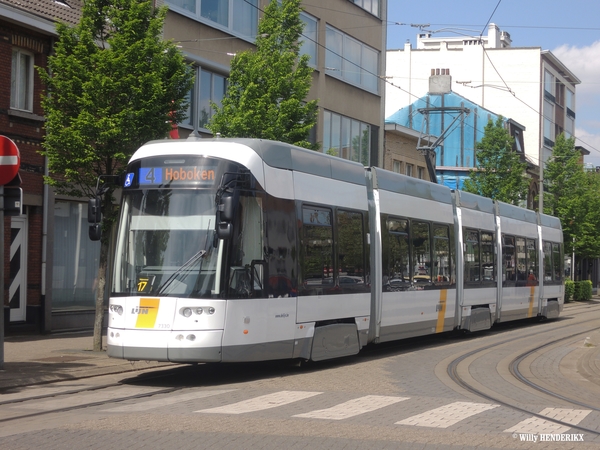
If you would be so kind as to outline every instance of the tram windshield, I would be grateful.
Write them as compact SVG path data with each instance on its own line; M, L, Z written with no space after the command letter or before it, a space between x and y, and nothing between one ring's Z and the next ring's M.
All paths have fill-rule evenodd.
M113 283L113 295L145 295L208 298L218 293L218 263L221 246L215 248L213 244L215 225L215 192L211 189L143 189L124 192L116 249Z

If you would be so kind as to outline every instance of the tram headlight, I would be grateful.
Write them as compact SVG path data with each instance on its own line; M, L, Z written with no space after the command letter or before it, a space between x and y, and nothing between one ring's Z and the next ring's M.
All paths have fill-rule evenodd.
M209 307L205 306L203 307L182 307L179 311L180 314L187 318L191 317L193 315L191 314L201 315L205 314L209 315L213 315L216 311L214 307Z
M123 313L123 307L120 305L116 305L114 304L110 306L110 311L119 315L122 315Z

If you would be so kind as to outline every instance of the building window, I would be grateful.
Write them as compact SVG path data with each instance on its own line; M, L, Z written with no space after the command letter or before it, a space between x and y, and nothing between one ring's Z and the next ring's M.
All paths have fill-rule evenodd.
M226 92L227 84L227 77L198 67L196 75L198 79L198 91L197 95L193 95L194 89L188 94L188 99L192 98L188 105L187 117L182 124L194 127L194 121L193 117L195 110L198 115L197 124L198 128L206 129L207 125L215 112L212 107L212 102L220 107ZM199 107L196 109L196 103Z
M12 54L11 81L11 91L10 106L13 108L33 112L33 63L34 59L33 55L18 49L13 49Z
M567 138L569 138L573 137L574 133L574 119L568 115L567 115L565 119L565 134Z
M417 175L419 179L424 179L424 173L425 171L423 167L418 167L417 170Z
M544 100L544 108L543 112L544 118L544 130L543 128L544 136L544 141L546 145L552 146L554 142L554 104L547 100Z
M324 111L323 129L323 143L322 148L325 153L353 161L359 162L366 166L369 165L370 155L370 148L371 130L370 125L329 111Z
M393 160L392 169L393 172L397 173L401 173L401 162L396 160Z
M379 52L367 46L347 35L331 27L327 26L326 31L326 68L328 75L336 77L350 83L361 87L372 92L378 92L378 66Z
M95 292L100 252L100 241L90 241L88 236L87 205L83 203L67 202L56 202L54 206L54 220L55 228L53 253L52 288L52 306L53 310L78 309L93 309L95 305Z
M405 170L406 168L405 174L412 177L413 175L413 167L415 167L411 164L405 164Z
M310 56L309 64L313 67L317 67L318 47L318 24L317 19L305 13L301 13L300 17L305 26L300 40L301 44L300 53L302 55L306 54Z
M563 106L564 106L565 98L565 85L559 81L557 79L555 87L555 100L556 104Z
M554 96L554 77L549 71L545 70L544 73L544 91Z
M567 87L566 92L566 97L565 106L569 109L574 112L575 110L575 93L570 90Z
M211 105L211 101L220 107L226 91L226 85L227 81L225 77L212 72L200 69L199 97L199 110L198 127L201 128L205 128L213 114L214 111Z
M353 0L354 3L358 6L376 16L379 17L379 7L380 1L378 0Z
M234 33L242 37L253 39L256 37L258 20L258 0L165 0L172 10L194 18L200 21Z

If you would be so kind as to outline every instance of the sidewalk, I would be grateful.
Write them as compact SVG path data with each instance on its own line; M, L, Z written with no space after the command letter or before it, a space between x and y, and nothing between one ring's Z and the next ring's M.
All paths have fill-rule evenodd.
M170 366L172 363L164 363L145 361L132 362L108 357L105 351L93 352L93 339L91 331L84 333L69 333L50 335L25 336L5 337L4 348L4 370L0 370L0 395L7 389L51 382L69 380L134 371L163 366ZM103 336L103 348L106 349L106 337Z
M135 371L157 367L169 367L172 363L141 361L132 362L108 357L105 351L97 352L92 351L93 339L91 331L85 333L69 333L41 336L6 337L4 344L4 370L0 370L0 394L8 389L57 381L72 380L89 377ZM562 314L568 313L570 306L581 305L580 301L566 304ZM596 295L592 298L592 302L600 302L600 296ZM106 337L103 336L103 348L106 348Z

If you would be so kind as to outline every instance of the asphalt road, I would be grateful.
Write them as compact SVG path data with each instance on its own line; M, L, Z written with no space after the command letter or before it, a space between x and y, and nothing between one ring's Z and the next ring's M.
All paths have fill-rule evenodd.
M566 448L583 449L600 447L600 304L569 308L560 319L541 323L528 321L499 326L490 331L465 336L442 335L368 347L357 356L331 361L299 365L287 361L250 364L206 365L157 368L135 374L117 374L43 385L0 395L0 447L4 449L63 448L118 449L154 448L167 449L359 449Z

